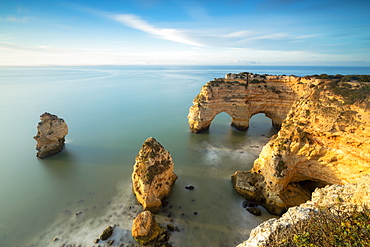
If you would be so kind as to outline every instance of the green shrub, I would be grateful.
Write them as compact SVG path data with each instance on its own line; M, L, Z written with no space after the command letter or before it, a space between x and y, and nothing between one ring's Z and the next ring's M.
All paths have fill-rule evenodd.
M364 206L363 210L353 205L342 210L335 206L320 208L319 212L310 217L309 219L303 220L290 227L281 229L281 230L270 236L270 242L268 246L297 247L320 247L343 246L361 247L370 246L370 208ZM342 201L340 197L337 201Z

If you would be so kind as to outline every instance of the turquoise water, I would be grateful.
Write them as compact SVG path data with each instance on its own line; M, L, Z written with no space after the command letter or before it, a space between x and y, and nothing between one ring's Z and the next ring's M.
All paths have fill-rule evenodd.
M135 158L144 140L151 136L156 138L172 155L175 165L175 172L179 177L168 200L170 205L157 215L158 222L165 224L172 220L172 224L179 227L180 231L173 233L170 241L176 246L234 246L247 238L250 230L271 216L264 209L261 217L252 216L241 207L242 198L232 189L230 177L236 170L249 170L264 144L274 132L269 121L263 114L254 115L248 132L239 132L229 126L230 117L223 113L217 116L208 132L197 134L190 133L187 122L187 115L193 99L207 81L232 73L247 71L256 73L305 75L310 74L370 74L370 68L348 67L222 67L218 66L180 67L139 67L66 67L44 68L0 68L0 161L0 246L60 246L65 243L86 246L94 246L93 242L107 225L117 225L115 246L134 244L130 232L133 217L140 211L131 190L131 174ZM36 159L35 142L32 137L36 134L36 126L42 112L50 112L64 119L69 127L65 149L62 153L43 160ZM194 191L184 190L186 185L196 186ZM60 239L52 243L53 238Z

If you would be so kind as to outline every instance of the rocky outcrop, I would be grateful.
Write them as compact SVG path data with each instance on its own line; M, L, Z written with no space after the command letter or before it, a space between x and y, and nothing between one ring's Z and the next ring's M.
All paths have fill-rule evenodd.
M156 221L153 214L149 211L144 211L137 215L133 222L132 231L132 235L134 239L140 243L145 245L154 240L158 237L161 231L161 227L160 226Z
M365 174L370 173L370 120L370 85L366 83L340 83L336 81L321 81L318 86L307 87L304 94L296 100L283 123L280 131L264 147L259 157L255 162L251 172L236 172L232 177L233 187L248 200L256 201L266 207L271 213L280 215L289 207L298 205L308 200L313 190L318 187L322 187L329 184L343 184L357 181Z
M36 147L37 153L37 157L42 159L62 151L64 146L65 138L68 133L68 127L64 120L56 116L49 113L45 113L40 116L41 121L39 122L37 127L38 133L34 138L37 142Z
M227 74L224 78L216 79L205 84L198 95L194 98L193 105L189 110L188 121L191 131L195 133L199 133L208 129L216 115L222 112L228 113L232 119L231 125L240 130L246 130L249 126L249 121L252 116L258 113L263 113L272 120L272 124L279 129L293 103L303 91L302 89L308 84L317 83L316 79L309 79L292 76L278 76L260 75L249 73L241 73L239 74Z
M132 185L133 191L139 203L143 206L144 210L149 210L154 213L158 212L162 204L161 200L165 197L169 195L173 185L177 178L177 176L174 172L174 164L171 156L169 152L165 150L161 144L151 137L146 140L142 146L135 160L134 170L132 174Z
M359 183L350 183L343 185L336 185L326 186L325 188L317 189L313 192L311 201L309 201L299 206L289 208L288 212L278 219L274 218L264 222L252 230L249 239L236 247L258 247L269 246L270 236L279 232L279 230L288 228L288 229L298 222L307 219L320 210L321 207L332 207L334 204L338 209L349 208L353 208L353 205L363 206L365 204L370 205L370 183L368 183L370 176L366 175L359 179Z

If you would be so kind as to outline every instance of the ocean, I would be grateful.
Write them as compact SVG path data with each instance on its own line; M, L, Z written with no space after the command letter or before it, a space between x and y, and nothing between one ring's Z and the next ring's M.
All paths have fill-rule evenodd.
M108 66L104 67L0 67L0 225L0 246L60 246L64 244L72 246L98 246L94 242L107 225L117 225L113 236L116 240L113 246L138 246L131 236L132 219L142 210L137 203L131 189L131 175L136 156L144 141L149 137L153 137L171 153L178 178L168 199L168 204L156 217L157 221L164 226L170 222L181 231L171 233L170 243L175 247L218 246L235 246L248 238L251 229L271 217L262 207L262 216L251 215L242 206L243 198L233 190L230 177L236 170L249 170L262 148L276 132L271 125L271 121L262 114L253 115L248 131L240 132L230 126L230 117L225 113L219 114L212 123L209 131L199 134L190 133L187 121L187 115L193 99L207 81L222 77L227 73L250 72L264 74L308 75L317 74L370 74L370 67L256 66ZM69 127L65 148L61 153L42 160L36 158L35 141L36 129L40 115L45 112L55 114L64 119ZM191 191L184 189L189 184L196 188Z

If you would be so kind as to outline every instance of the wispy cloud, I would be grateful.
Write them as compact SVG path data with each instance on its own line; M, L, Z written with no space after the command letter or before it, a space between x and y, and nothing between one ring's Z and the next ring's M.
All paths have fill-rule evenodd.
M29 17L19 17L12 15L8 15L4 18L5 17L0 17L0 21L10 22L17 23L24 23L28 22L33 18Z
M240 40L243 42L253 40L278 40L287 38L289 35L286 33L274 33L270 34L259 36L250 37L246 39Z
M248 30L242 30L240 31L236 31L222 36L222 37L231 38L238 38L250 36L253 32L252 32Z
M153 35L158 38L172 41L184 44L195 46L205 46L200 43L195 41L187 35L187 32L178 29L162 28L156 27L152 25L138 16L130 14L119 14L117 15L111 15L110 18L124 25L141 31L149 34Z

